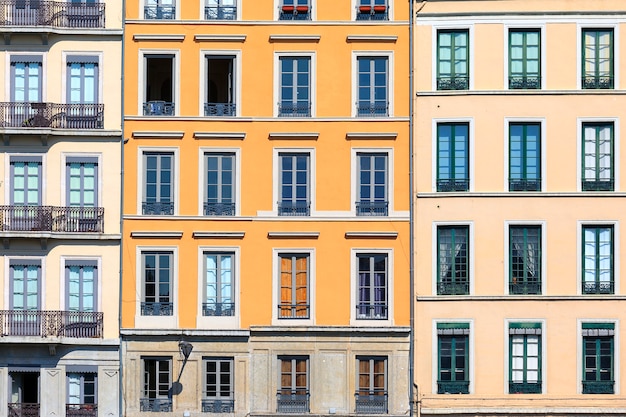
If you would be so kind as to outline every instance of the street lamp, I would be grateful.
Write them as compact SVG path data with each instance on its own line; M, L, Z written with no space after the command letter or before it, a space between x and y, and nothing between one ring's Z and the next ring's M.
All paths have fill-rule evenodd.
M178 345L180 351L183 356L184 356L185 362L187 361L193 349L193 345L190 343L185 341L181 341Z

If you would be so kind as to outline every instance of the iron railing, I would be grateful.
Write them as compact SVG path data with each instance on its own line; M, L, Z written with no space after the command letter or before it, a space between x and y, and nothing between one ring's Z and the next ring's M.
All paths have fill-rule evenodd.
M357 319L385 320L388 318L388 306L384 303L361 303L356 306L357 315Z
M8 403L8 417L39 417L40 404L36 403Z
M614 89L614 77L610 76L586 76L582 78L581 83L583 89Z
M541 77L535 76L510 76L509 79L509 89L541 89Z
M540 281L530 282L520 282L515 280L509 283L509 294L514 295L540 295L542 292L542 285Z
M437 295L469 295L469 281L466 279L459 279L456 281L446 281L437 283Z
M169 302L141 302L140 309L141 307L141 316L173 316L173 303Z
M38 102L0 102L0 128L41 128L64 129L104 129L104 124L103 118L104 112L104 104L65 104Z
M582 394L614 394L614 381L610 380L605 381L582 381L582 385L583 389Z
M40 27L44 26L67 28L105 28L105 2L93 3L69 2L38 0L0 0L0 26L9 27L17 27L21 26Z
M172 412L172 400L168 398L140 398L140 411L145 412Z
M208 202L204 202L204 215L211 216L235 216L235 203L226 203Z
M236 20L237 14L237 10L236 6L227 6L216 5L212 6L205 6L205 20Z
M438 389L438 394L469 394L469 381L437 381Z
M442 192L469 191L469 179L465 178L461 179L437 179L437 192Z
M204 103L204 115L212 117L227 116L236 116L236 103Z
M602 281L597 282L593 281L589 282L582 282L582 288L583 294L614 294L614 283L612 280L608 282L600 282Z
M535 179L509 179L509 191L541 191L541 178Z
M143 103L143 112L144 116L173 116L175 111L175 105L173 102L169 102L158 100L154 100Z
M386 391L375 391L365 394L355 393L355 410L357 414L386 414L388 411L388 395Z
M231 302L230 303L226 302L212 302L208 303L203 303L203 316L234 316L235 304Z
M310 305L306 304L295 304L283 303L278 305L278 317L281 319L308 319L310 311Z
M175 19L176 13L175 7L173 6L152 5L144 6L144 19L153 20L171 20Z
M310 202L306 201L279 201L278 204L278 216L310 216Z
M279 391L277 394L277 412L282 413L289 413L300 414L309 412L309 391L299 390L291 393L286 393Z
M290 5L283 5L279 11L279 20L311 20L311 5L300 5L296 6Z
M142 202L142 214L147 215L174 215L174 202Z
M581 187L582 191L614 191L614 181L611 177L611 179L597 180L591 180L583 179L581 183Z
M0 206L0 231L28 231L51 232L87 232L104 233L104 207L66 207L44 206Z
M66 404L66 417L97 417L98 413L98 409L97 404Z
M375 21L384 20L389 20L388 15L388 10L386 5L372 5L374 6L366 5L357 6L357 11L356 20L377 20Z
M542 393L542 387L541 382L509 382L509 394L538 394Z
M278 117L311 117L311 102L300 102L296 103L288 102L283 102L278 104Z
M202 413L234 413L234 400L230 399L202 399ZM233 395L233 393L230 394Z
M356 202L356 214L359 216L388 216L388 201L365 201L363 200Z
M357 115L360 117L385 117L389 115L388 106L389 108L388 102L357 102Z
M457 76L453 77L437 77L437 90L469 90L469 77L465 76Z
M0 335L5 336L29 336L52 337L91 338L103 338L103 312L53 311L27 310L0 310Z

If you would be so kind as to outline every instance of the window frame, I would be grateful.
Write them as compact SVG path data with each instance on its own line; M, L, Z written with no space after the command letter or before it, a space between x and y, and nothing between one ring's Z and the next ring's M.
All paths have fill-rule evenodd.
M277 412L289 412L295 414L310 413L310 406L309 402L311 387L311 369L310 356L305 354L285 355L279 354L277 357L277 370L278 378L277 387L276 408ZM298 384L298 373L297 366L299 361L305 361L306 370L305 371L305 378L306 382L304 387ZM283 362L290 361L289 380L289 387L283 384L283 376L287 375L283 370ZM281 410L280 395L289 395L291 398L285 406L288 409ZM305 395L305 399L300 398L297 405L289 402L296 402L296 395L301 397ZM283 394L283 391L289 391L289 394Z
M102 274L101 270L102 266L101 258L95 258L91 257L87 258L69 257L62 257L62 266L64 271L63 278L64 297L63 298L64 302L63 306L66 311L71 311L69 299L70 293L70 284L69 267L75 266L82 267L94 267L93 288L93 312L97 312L101 311L101 290ZM83 312L83 308L79 308L78 312ZM80 280L82 284L82 268ZM82 295L82 287L80 292ZM82 298L80 303L82 306Z
M180 15L180 5L178 0L171 0L171 5L174 9L173 18L149 19L146 18L146 7L150 6L151 0L140 0L140 7L139 12L140 14L138 18L141 20L152 21L157 21L166 20L164 21L178 20ZM170 6L169 4L165 5L160 4L165 0L152 0L157 3L156 5L157 7Z
M205 212L204 204L207 200L207 174L206 157L211 154L220 155L228 154L233 155L233 182L232 184L233 190L234 210L232 215L228 215L229 218L241 215L241 148L215 147L200 147L198 154L198 166L200 166L198 180L198 196L202 196L198 200L198 215L204 217L213 217L204 214Z
M391 248L373 248L360 247L351 249L351 304L350 325L357 327L375 327L391 323L394 319L394 250ZM386 317L370 317L368 316L362 317L358 314L359 298L359 265L358 258L361 256L371 256L374 255L382 255L386 256Z
M222 357L204 356L202 359L202 412L221 413L234 413L235 391L235 384L234 357ZM227 374L230 388L228 396L223 396L222 383L221 375ZM210 374L215 374L215 395L209 397L208 390ZM222 364L228 364L228 371L223 373L220 366ZM210 373L209 369L209 363L215 363L215 371Z
M437 224L435 240L436 244L435 248L436 266L436 286L435 291L438 296L470 295L472 287L472 278L470 274L472 270L470 262L472 261L473 250L471 250L470 229L470 224ZM445 283L442 279L441 269L442 265L441 260L442 256L441 249L442 230L450 230L454 232L461 231L462 228L465 232L465 280L451 276L449 283L453 290L443 291ZM463 262L456 263L457 254L452 261L449 269L454 267L456 272L459 266L463 266ZM455 235L450 237L454 239ZM454 244L455 240L452 240L453 244Z
M461 26L447 27L441 26L433 26L433 49L436 59L433 59L433 91L465 91L473 89L473 52L472 48L473 42L473 25L463 25ZM463 32L467 33L466 75L463 77L450 73L450 80L468 78L463 88L440 88L440 80L441 76L440 67L440 39L439 35L442 33L453 33L456 32ZM454 65L453 58L451 55L451 69Z
M594 122L584 121L580 123L581 130L580 135L581 140L580 159L581 165L580 169L581 179L579 187L581 191L615 191L616 174L615 153L616 141L615 130L615 122L611 121L601 122ZM604 181L601 177L602 170L607 168L600 166L600 160L604 154L600 153L601 131L606 128L610 128L610 158L609 165L610 176L608 181ZM589 155L594 158L595 170L595 179L589 179L585 176L587 155L586 150L586 144L591 142L594 144L595 152ZM587 134L585 130L589 128L595 129L595 138L592 140L587 140ZM602 183L608 182L608 185Z
M388 400L389 390L388 385L389 373L388 356L380 355L356 355L355 360L356 367L355 384L355 410L356 414L388 414ZM376 363L382 362L383 368L382 376L383 380L383 387L377 387L377 377L382 374L376 372ZM363 375L368 382L366 387L361 385ZM367 363L366 370L361 370L361 363Z
M547 164L546 160L547 150L546 122L545 118L505 118L504 129L504 174L504 188L505 192L541 192L546 189L547 179ZM511 125L539 125L539 163L538 168L540 173L539 184L539 190L535 191L527 191L523 190L517 191L511 191L510 187L511 167L510 163L511 155L511 145L510 140Z
M230 329L237 328L239 324L240 298L240 272L241 268L240 259L240 247L236 246L198 246L198 291L196 321L198 328L205 329ZM206 272L204 267L205 257L206 254L229 254L233 255L232 266L232 297L234 305L232 316L205 316L203 313L204 293Z
M390 268L389 257L387 253L375 252L371 253L364 251L356 254L357 280L355 299L357 312L355 316L356 320L373 320L378 321L390 319L389 312L389 282ZM376 284L376 276L382 272L376 269L376 258L381 257L384 259L384 280L383 290L384 300L377 300L380 286ZM368 264L366 272L361 269L361 259L366 259ZM368 277L369 285L365 284L361 284L361 275L364 274ZM368 300L361 299L363 293L365 293ZM379 304L383 301L383 305Z
M314 325L316 321L315 314L315 306L316 260L314 248L273 248L273 276L272 317L272 325L278 325L301 326ZM308 270L307 279L307 303L308 307L306 316L282 316L279 312L281 304L281 255L298 256L303 256L307 258L307 266ZM290 306L297 305L292 303Z
M174 246L136 246L135 250L136 262L136 286L138 297L135 303L135 326L153 329L161 329L165 327L175 327L178 322L178 288L179 260L178 247ZM141 305L144 299L144 283L143 260L142 253L164 253L168 252L172 253L172 259L170 277L170 297L172 305L172 315L161 316L149 315L141 315Z
M65 70L65 84L64 88L65 94L65 103L72 104L71 97L71 85L72 75L70 67L74 64L80 64L80 77L81 87L80 92L81 98L79 102L73 104L97 104L101 102L101 86L102 82L101 65L102 58L101 54L80 55L64 54ZM94 64L94 98L93 102L85 103L84 98L85 64Z
M101 207L102 182L101 163L101 154L63 154L64 168L62 182L62 194L67 207L71 207L71 199L70 195L72 190L70 184L71 180L70 165L74 163L85 164L93 163L95 165L94 182L94 208ZM81 172L81 186L80 190L81 194L81 205L78 207L92 207L90 206L84 206L84 198L83 194L86 189L82 186L84 177L83 172Z
M143 203L145 196L146 165L144 155L147 154L171 154L173 163L171 184L172 191L171 191L173 202L173 213L164 216L177 216L180 202L179 189L180 168L179 147L138 147L137 152L137 165L139 168L137 174L137 215L144 216L143 211Z
M138 87L139 89L137 97L137 115L141 117L175 117L180 115L180 84L181 64L180 59L181 51L178 49L138 49ZM164 104L162 113L151 115L144 115L144 104L149 102L147 95L148 69L147 60L149 57L156 58L172 58L172 64L171 86L172 92L172 107L171 114L167 114L167 109Z
M30 310L39 311L45 310L45 296L44 292L46 287L45 272L46 268L45 257L29 256L6 256L5 258L6 278L6 292L8 300L7 304L10 310L16 310L14 303L14 276L13 267L14 265L25 266L34 266L38 267L37 278L38 287L37 290L37 304L36 309L30 308ZM25 304L26 310L29 310L26 302ZM24 311L24 308L20 308L19 311Z
M274 53L274 104L273 117L278 118L285 117L289 119L294 118L316 118L316 51L280 51ZM309 98L308 103L309 108L306 114L292 114L281 112L282 94L282 58L289 58L298 59L296 58L308 59L309 66L308 87ZM297 91L291 101L292 104L298 104L296 97ZM292 84L291 89L297 89L297 85Z
M364 215L359 215L356 205L359 201L359 163L359 155L364 154L381 155L385 154L387 157L387 176L386 180L387 196L387 214L374 216L375 217L392 217L396 215L394 208L394 192L395 188L394 173L394 149L389 147L372 148L370 147L351 147L351 204L350 215L359 218L364 217Z
M356 158L357 172L356 176L357 182L355 215L360 216L388 216L389 212L389 195L390 191L389 186L389 152L362 152L356 151ZM384 158L384 176L382 184L378 182L378 173L382 171L376 168L376 162L379 158ZM369 169L364 168L362 163L365 158L369 158L370 162ZM381 187L384 195L382 200L376 196L378 191ZM369 197L363 197L362 192L364 188L368 190ZM365 184L362 181L364 175L368 177L369 183ZM381 205L383 205L383 212L381 213Z
M437 192L467 192L472 190L472 184L473 164L471 164L472 150L473 141L471 141L472 133L472 123L469 121L445 121L437 120L434 124L434 141L435 145L433 150L434 154L434 169L435 173L434 178L435 181L433 190ZM465 126L467 130L465 141L465 169L467 173L467 178L457 178L455 173L448 179L440 179L441 163L441 142L440 127L451 126L450 140L449 163L451 171L455 171L456 163L456 128ZM442 188L440 181L446 181L454 183L447 190ZM457 185L457 181L462 182Z
M457 392L451 394L472 394L474 377L473 366L474 357L473 328L473 322L470 320L460 320L433 321L433 336L432 341L433 365L432 369L433 375L433 393L437 395L449 394L441 389L440 384L441 380L441 356L440 352L441 342L441 336L448 338L460 337L465 339L465 351L464 355L465 361L464 372L465 376L463 380L459 382L464 386L458 387ZM456 382L456 379L449 381ZM450 367L452 370L452 362Z
M315 192L316 190L316 168L315 148L273 148L273 166L274 176L272 185L273 193L272 212L259 212L258 215L262 215L279 216L283 219L292 219L297 220L303 217L317 217ZM281 200L281 186L282 182L281 173L281 154L309 154L309 174L308 179L309 183L308 192L309 207L308 214L304 215L280 215L279 203Z
M370 6L381 6L381 4L385 6L385 11L379 14L385 14L379 18L359 19L359 15L365 13L369 13L373 12L378 15L380 11L378 9L374 11L370 10L370 12L361 11L360 8L362 6L369 6L361 3L365 0L351 0L351 9L353 10L353 14L352 21L363 22L361 21L384 22L393 21L393 2L389 0L371 0Z
M241 204L236 200L239 193L238 180L240 176L238 170L238 156L236 152L213 152L205 151L203 154L203 160L200 166L203 167L203 178L201 182L203 185L203 193L198 194L203 198L201 202L203 206L200 212L201 216L234 216L238 214L238 207ZM215 170L209 170L209 163L211 158L217 158L217 166ZM209 172L216 172L216 184L211 184L209 178ZM228 184L224 179L224 174L230 171L232 180ZM209 197L209 189L214 187L218 197ZM231 169L224 168L224 161L231 158ZM230 187L230 198L224 197L224 189ZM214 199L218 201L212 202L207 200ZM214 208L210 209L212 204L214 204Z
M620 365L619 350L620 352L619 322L615 320L589 320L583 319L578 321L579 358L578 363L578 393L585 395L594 394L619 395ZM611 385L611 392L590 386L591 390L585 393L584 382L601 382L602 380L586 381L586 366L585 362L586 354L585 338L595 338L597 347L597 341L601 339L611 339L611 361L610 368L611 380L609 380ZM596 365L598 358L596 355Z
M77 372L70 370L66 370L66 407L74 405L79 407L73 408L76 410L89 409L82 406L93 406L97 407L98 403L98 379L97 368L92 372ZM70 403L70 375L80 375L78 383L80 392L79 396L80 398L80 403ZM85 402L85 383L90 383L94 385L93 403ZM85 381L87 375L93 376L93 381Z
M203 251L203 289L202 296L203 300L202 311L202 315L212 317L231 316L235 315L236 304L235 300L236 296L236 268L235 252L223 251ZM215 279L215 285L216 289L214 314L208 314L208 305L206 308L204 304L209 304L208 300L207 287L209 286L208 277L209 270L207 262L209 256L216 256ZM230 258L230 269L229 273L230 279L230 294L226 298L232 301L228 304L233 304L230 308L220 306L227 303L222 301L224 294L223 288L226 283L222 280L225 272L220 262L223 258ZM220 314L220 311L224 313L224 308L228 309L225 314Z
M282 7L285 0L274 0L274 8L275 12L274 19L275 21L288 22L292 21L300 23L310 21L316 21L316 12L317 0L287 0L291 3L292 1L294 7L298 5L303 6L305 2L308 8L307 12L307 17L303 19L281 19ZM290 4L284 6L290 6Z
M579 71L576 73L581 75L578 80L579 89L586 90L607 90L617 89L617 79L619 71L616 71L615 64L619 58L619 51L615 46L616 34L618 35L618 27L597 25L579 25L578 34L580 39L578 43L580 58L578 61ZM587 75L585 68L586 64L586 58L585 35L591 32L610 32L610 49L609 53L610 67L608 79L610 78L607 86L600 86L602 76L600 74L598 62L600 59L598 47L598 42L594 46L594 67L593 75ZM585 81L591 77L595 78L593 86L586 87L587 81Z
M11 52L7 54L7 58L9 67L7 73L9 74L8 85L8 89L5 93L6 95L8 91L9 102L16 103L46 102L46 96L47 83L46 80L46 54L28 53L19 53ZM33 64L38 64L37 92L38 96L36 100L24 99L26 100L18 101L15 97L15 83L16 77L15 73L16 69L14 65L18 63ZM28 96L28 89L26 86L26 90L25 96ZM30 78L30 76L26 77L25 79Z
M513 222L505 221L505 252L504 261L505 273L505 294L510 295L521 296L540 297L546 294L546 283L547 279L546 270L546 266L548 257L547 252L547 228L545 222ZM540 251L540 259L538 260L539 272L539 293L531 293L523 292L517 293L511 292L512 278L511 245L511 228L538 228L540 235L539 239Z
M545 25L519 26L507 25L504 35L505 37L505 60L506 64L505 71L505 81L504 90L541 90L545 89L546 69L545 69L547 61L546 57L545 34ZM539 33L539 38L538 49L539 47L538 63L539 69L536 78L538 78L538 82L536 87L518 87L520 88L511 87L511 81L512 75L511 71L512 67L511 40L511 34L512 32L532 33L530 32ZM521 77L528 77L525 70L524 70ZM524 66L526 66L527 61L523 57ZM526 52L524 46L524 54Z
M173 358L170 356L141 356L141 375L140 401L140 411L172 412L172 397L169 392L169 388L173 380ZM154 361L156 365L156 388L151 391L149 387L150 381L146 381L146 377L153 379L148 376L147 361ZM168 376L167 384L168 388L165 395L161 393L162 388L159 388L159 374L167 372ZM161 370L159 364L163 362L167 362L168 371ZM157 390L155 396L151 397L149 392ZM146 405L143 404L145 400Z
M613 220L603 221L598 220L590 221L577 221L577 253L579 254L577 257L577 294L582 296L591 295L614 295L620 293L620 280L616 277L620 277L620 257L616 254L620 254L620 235L619 222ZM610 292L594 292L586 293L584 290L584 254L585 246L583 233L585 228L612 228L612 291Z
M200 75L199 83L201 94L199 95L198 114L202 117L208 117L212 118L219 117L225 117L229 118L241 116L242 90L242 50L229 50L201 49L199 57L200 61ZM233 62L233 73L232 82L234 113L229 115L217 116L205 116L205 105L208 101L207 92L208 94L208 61L209 57L232 58ZM238 3L240 0L234 0ZM219 23L224 21L215 21ZM208 0L205 0L202 5Z
M356 56L356 66L357 96L356 109L355 113L356 117L389 117L390 114L389 109L389 87L390 79L389 58L385 56L369 56L361 54ZM378 76L382 74L376 67L379 61L384 63L384 73L385 79L384 86L377 85L378 81ZM377 96L377 91L380 91L384 87L385 103L384 111L380 112L381 101ZM363 74L367 75L369 83L362 85L361 80ZM365 63L368 68L366 71L362 71L361 63ZM367 95L369 99L362 98L362 91L367 91Z
M352 77L351 117L360 119L372 117L376 119L394 117L394 70L395 66L394 61L394 51L390 50L361 50L352 52ZM386 86L387 104L387 110L386 114L370 116L360 116L358 111L359 93L359 58L387 58L387 82Z
M211 19L207 18L209 5L209 0L205 0L200 2L200 12L199 16L201 16L203 21L208 22L220 22L237 21L241 20L241 0L233 0L234 6L225 5L227 6L221 5L221 3L226 0L213 0L219 3L216 7L224 7L228 8L235 7L234 19Z
M506 385L505 393L510 395L523 394L541 394L546 392L546 349L545 336L546 338L545 324L545 320L517 320L511 319L505 321L506 347ZM537 336L537 345L538 350L537 355L537 365L538 381L534 384L530 382L514 382L512 374L513 372L513 340L512 336L524 336L523 340L524 351L522 357L524 363L522 372L524 373L523 379L527 379L527 363L528 359L527 352L527 336ZM512 388L517 388L519 391L512 390ZM512 385L517 383L517 387Z
M583 191L584 171L583 172L584 163L584 145L585 141L584 128L585 125L612 125L612 160L613 182L613 191L604 191L607 192L614 192L620 189L620 178L621 172L619 160L620 156L620 119L616 117L591 118L579 117L577 120L577 144L576 148L577 156L577 162L576 166L577 172L577 185L576 190L579 192L589 192L593 193L594 191Z
M7 200L12 206L42 206L46 200L45 191L46 178L45 155L39 154L7 154L6 157L7 166L10 168L7 171L7 183L9 186L5 189L9 192ZM38 164L38 182L37 197L38 201L37 204L15 204L15 189L14 187L15 171L14 163ZM24 181L25 186L29 181ZM27 198L28 193L25 193L25 197ZM24 202L27 203L29 199Z

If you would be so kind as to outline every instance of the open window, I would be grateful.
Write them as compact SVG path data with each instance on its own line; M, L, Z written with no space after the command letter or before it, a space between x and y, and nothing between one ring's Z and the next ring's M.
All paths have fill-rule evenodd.
M207 75L207 81L206 100L204 104L204 116L236 116L237 112L235 98L235 56L206 55Z
M173 102L174 92L174 72L175 56L172 54L148 54L144 56L145 80L144 91L143 112L144 116L171 116L175 114L175 103Z

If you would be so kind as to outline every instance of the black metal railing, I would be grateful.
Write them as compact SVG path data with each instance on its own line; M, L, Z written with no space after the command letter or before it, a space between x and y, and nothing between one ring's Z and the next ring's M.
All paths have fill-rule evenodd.
M7 27L16 27L23 26L38 27L85 28L105 28L105 2L93 3L69 2L38 0L0 0L0 26Z
M509 382L509 394L538 394L542 393L542 387L541 382Z
M66 207L44 206L0 206L0 231L28 231L51 232L85 232L104 233L104 207Z
M448 192L465 191L469 191L469 179L465 178L461 179L437 179L437 192Z
M582 191L614 191L614 179L610 179L600 180L591 180L583 179L581 183L581 187Z
M541 77L535 76L510 76L509 79L509 89L541 89Z
M454 282L437 282L437 295L469 295L469 282L466 280L459 280Z
M386 414L388 410L388 395L386 391L375 391L365 394L359 392L355 393L355 410L357 414Z
M372 6L366 5L362 5L357 7L357 11L356 20L377 20L375 21L384 20L389 20L388 15L388 8L384 5L376 5Z
M514 295L540 295L542 292L542 287L541 282L520 282L515 280L509 283L509 294Z
M203 303L202 308L203 316L222 316L220 317L229 316L234 316L235 304L231 302L212 302L208 303Z
M586 76L582 78L581 83L583 89L614 89L614 77L610 76Z
M98 408L97 404L66 404L66 417L97 417L98 413Z
M582 394L614 394L614 381L610 380L608 381L582 381L582 385L583 389Z
M311 5L301 5L297 6L289 5L283 5L279 11L279 20L311 20Z
M0 310L0 335L5 336L28 336L51 337L92 338L103 338L103 312L53 311L29 310Z
M310 216L310 202L306 201L279 201L278 204L278 216Z
M173 116L175 111L175 105L173 102L169 102L158 100L154 100L143 103L143 112L144 116Z
M237 16L237 8L234 6L226 6L217 5L213 6L205 6L205 20L236 20Z
M36 403L8 403L8 417L40 417L40 404Z
M173 316L173 303L169 302L141 302L140 308L142 316Z
M306 304L293 304L283 303L278 305L278 318L283 319L308 319L310 312L310 305Z
M455 77L441 77L437 78L437 90L469 90L469 77L465 76L457 76Z
M174 215L174 202L142 202L142 214L147 215Z
M0 128L41 128L64 129L104 129L104 104L66 104L35 102L0 102Z
M277 412L282 413L291 413L300 414L309 412L309 392L299 390L292 393L277 392Z
M204 215L211 216L235 216L235 203L224 203L208 202L204 202Z
M541 191L541 179L537 178L538 179L509 179L509 191Z
M381 102L357 102L357 115L360 117L385 117L389 115L388 108L389 107L387 102L379 103Z
M176 13L175 6L149 5L144 7L144 19L153 20L171 20L175 19Z
M388 317L388 307L386 303L378 303L374 302L372 303L365 303L357 304L356 307L357 319L380 320L386 320Z
M227 116L236 116L236 103L204 103L204 115L212 117Z
M285 102L279 103L278 116L281 117L311 117L311 102L302 103L298 103Z
M437 381L438 389L438 394L469 394L469 381Z
M172 412L172 400L168 398L140 398L140 411L145 412Z
M234 400L230 399L202 399L202 413L234 413ZM231 397L233 394L231 392Z
M582 282L582 288L583 294L614 294L614 281L604 282L595 282Z
M356 214L359 216L388 216L388 201L362 201L356 201Z

